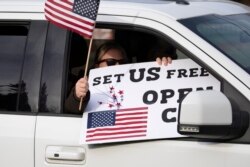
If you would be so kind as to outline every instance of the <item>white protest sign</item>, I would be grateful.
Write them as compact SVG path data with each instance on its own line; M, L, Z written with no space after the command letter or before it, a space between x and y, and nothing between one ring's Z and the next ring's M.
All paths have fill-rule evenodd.
M175 60L167 66L159 66L156 62L121 65L95 69L90 71L89 79L89 83L91 95L90 100L83 115L83 121L80 139L80 144L90 144L116 142L138 140L184 137L177 133L177 127L179 100L190 91L204 90L211 89L220 91L220 82L205 70L190 59L185 59L181 60Z

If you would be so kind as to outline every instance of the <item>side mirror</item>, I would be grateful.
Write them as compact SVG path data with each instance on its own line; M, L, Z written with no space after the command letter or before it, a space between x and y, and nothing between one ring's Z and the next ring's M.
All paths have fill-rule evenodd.
M229 100L222 92L211 90L207 90L205 91L201 91L191 92L184 97L180 103L179 109L178 128L178 133L192 137L198 138L211 139L219 140L232 139L240 137L244 134L248 127L249 123L249 117L247 112L237 110L235 105L232 104Z

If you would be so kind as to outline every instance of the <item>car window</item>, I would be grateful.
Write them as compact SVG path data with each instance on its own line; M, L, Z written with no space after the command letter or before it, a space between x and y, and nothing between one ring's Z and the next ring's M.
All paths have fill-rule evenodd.
M211 44L231 59L244 69L244 70L250 74L250 58L249 54L250 50L250 14L241 14L240 15L222 16L214 15L210 15L188 19L179 20L180 22L189 28Z
M0 111L16 111L17 109L18 100L19 96L27 96L25 83L21 80L20 80L25 49L26 43L29 27L27 24L21 24L15 25L17 24L0 23L0 79Z
M88 69L93 68L93 63L96 51L100 45L110 41L114 41L123 47L128 57L128 63L133 63L144 62L155 61L157 57L172 57L172 59L187 58L186 55L165 39L161 37L151 33L137 30L133 30L121 28L119 29L115 28L96 28L94 32L94 39L91 48L90 53L90 57ZM75 33L71 33L70 38L70 43L69 58L67 74L67 80L65 92L65 96L66 100L69 96L72 96L72 91L78 79L84 75L86 59L88 51L90 40L82 37ZM67 102L63 104L67 104Z

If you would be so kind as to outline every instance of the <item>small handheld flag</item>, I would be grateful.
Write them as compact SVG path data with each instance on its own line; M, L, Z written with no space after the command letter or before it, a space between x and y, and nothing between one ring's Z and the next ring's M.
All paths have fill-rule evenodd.
M100 0L46 0L45 5L45 15L46 19L58 26L64 28L68 29L81 35L87 38L91 38L95 27L95 23L99 6Z
M101 0L46 0L45 4L45 8L44 10L46 19L58 26L64 28L68 29L83 36L87 38L91 38L87 58L84 77L86 77L89 60L91 47L92 45L93 37L92 39L94 29L95 27L95 23L99 7L100 1ZM80 109L81 111L83 98L82 97L79 106L79 111Z

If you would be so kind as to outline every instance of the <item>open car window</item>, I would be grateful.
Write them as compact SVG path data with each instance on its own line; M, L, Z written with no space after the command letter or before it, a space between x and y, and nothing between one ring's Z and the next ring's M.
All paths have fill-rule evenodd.
M157 57L170 57L174 60L175 59L180 59L188 57L184 54L166 39L162 37L146 31L144 31L125 29L101 28L96 28L94 32L92 44L90 50L89 57L89 61L87 69L93 68L93 64L96 51L100 45L110 41L114 41L120 45L125 51L128 58L128 63L135 63L155 61ZM74 33L70 33L70 41L69 56L67 78L67 88L65 96L68 97L75 84L79 78L83 76L86 68L85 66L87 59L88 51L90 43L90 39L86 39Z

